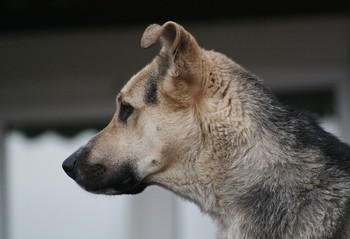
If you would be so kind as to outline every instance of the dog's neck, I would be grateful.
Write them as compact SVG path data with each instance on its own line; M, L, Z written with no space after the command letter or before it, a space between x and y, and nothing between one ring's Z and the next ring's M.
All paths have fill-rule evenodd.
M263 122L257 122L255 114L265 110L253 108L263 105L258 103L254 104L254 101L269 101L274 99L257 97L257 95L264 95L259 91L265 91L260 81L232 62L231 67L209 74L206 84L212 84L212 87L205 87L212 90L207 92L207 97L200 106L198 117L200 121L203 138L200 145L189 147L187 154L174 157L181 157L181 170L176 170L176 164L174 170L168 170L168 174L162 174L155 181L160 185L197 204L203 212L210 215L217 223L221 229L222 234L219 238L247 238L242 231L242 222L250 216L245 215L241 208L251 206L245 204L247 200L254 200L254 190L261 190L256 192L262 197L267 195L252 175L271 175L271 167L275 170L283 170L288 167L288 162L283 160L283 148L275 139L269 129L262 127ZM283 183L276 185L272 177L267 176L268 181L263 181L279 188ZM238 78L231 78L233 70ZM179 158L175 158L172 162L177 162ZM192 149L200 149L195 153ZM296 170L289 170L296 173ZM264 116L258 118L264 119Z
M258 127L251 118L251 109L243 104L248 98L253 97L250 92L245 91L246 84L252 83L255 79L244 69L233 62L227 68L223 68L218 61L228 60L223 56L212 52L208 52L211 59L211 71L207 75L203 76L204 83L209 90L205 92L206 96L203 101L199 104L196 117L199 121L202 138L198 145L191 145L186 149L181 149L182 153L178 155L172 155L173 159L169 161L176 162L181 161L181 167L189 170L167 170L167 174L159 174L154 178L155 184L162 186L197 204L203 212L213 215L226 214L231 202L223 202L217 199L221 197L223 187L227 187L225 180L227 169L239 166L235 164L236 159L241 156L242 151L249 151L253 146L251 143L254 137L254 130ZM235 75L246 79L236 78L232 78L232 72L240 72ZM253 164L250 160L246 165ZM260 151L257 147L256 153ZM194 152L193 149L200 149ZM188 152L184 156L183 152ZM171 167L177 167L176 164Z

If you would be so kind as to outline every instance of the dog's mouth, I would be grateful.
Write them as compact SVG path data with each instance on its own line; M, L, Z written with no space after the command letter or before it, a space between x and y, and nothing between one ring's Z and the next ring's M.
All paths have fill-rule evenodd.
M131 178L126 180L125 182L119 182L121 181L116 182L113 178L105 179L107 178L101 178L97 179L97 178L78 177L74 179L83 189L89 192L96 194L115 195L132 194L136 194L140 193L145 190L148 185L142 181L135 180Z
M85 188L86 190L92 193L98 194L111 195L127 195L125 194L132 195L138 194L142 192L143 192L148 185L144 183L141 183L133 187L121 189L119 188L100 189L99 190L93 191L88 190Z
M68 175L73 179L84 189L89 192L97 194L115 195L130 194L136 194L140 193L148 186L134 169L133 167L127 164L120 166L116 169L110 169L106 166L102 164L89 164L83 159L77 161L75 153L63 162L63 168Z
M88 174L81 172L82 173L73 179L84 189L89 192L96 194L114 195L133 194L137 194L142 192L148 185L137 177L132 173L125 174L125 172L117 174L113 176L108 175L99 175L99 176Z

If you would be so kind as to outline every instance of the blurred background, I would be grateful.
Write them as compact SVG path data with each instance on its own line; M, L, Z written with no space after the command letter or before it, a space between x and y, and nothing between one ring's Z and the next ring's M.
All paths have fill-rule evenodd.
M186 202L161 188L151 187L140 195L111 197L92 195L79 188L61 169L62 161L108 123L114 112L116 95L126 81L152 59L159 52L159 46L146 50L140 49L140 39L145 28L152 23L163 23L169 20L177 21L193 34L203 48L222 52L262 78L280 100L292 106L319 114L323 127L350 143L350 0L320 1L316 3L309 1L282 2L275 0L228 1L224 0L209 1L181 0L170 2L156 0L119 2L108 0L1 0L0 5L0 239L74 239L79 238L164 239L215 238L215 226L209 217L201 214L193 204Z

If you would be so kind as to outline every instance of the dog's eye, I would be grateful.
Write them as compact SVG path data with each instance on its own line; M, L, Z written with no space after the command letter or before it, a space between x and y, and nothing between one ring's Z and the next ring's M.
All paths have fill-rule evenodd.
M123 102L121 102L120 107L119 116L119 120L124 123L125 123L131 114L133 113L134 109L130 104Z

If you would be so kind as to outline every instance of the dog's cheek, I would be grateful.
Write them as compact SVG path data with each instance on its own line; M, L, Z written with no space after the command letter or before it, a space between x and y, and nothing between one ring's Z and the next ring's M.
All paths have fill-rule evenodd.
M156 173L161 170L162 170L163 166L162 162L159 157L150 157L148 156L144 158L139 160L138 166L138 170L142 178L144 178L148 177L148 176Z

